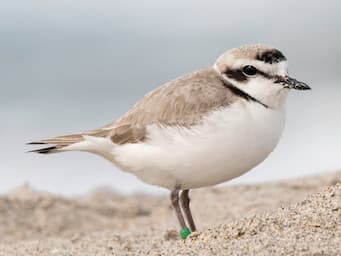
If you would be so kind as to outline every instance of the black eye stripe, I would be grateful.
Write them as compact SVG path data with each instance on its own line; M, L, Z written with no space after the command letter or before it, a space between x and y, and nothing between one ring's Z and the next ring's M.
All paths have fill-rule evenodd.
M224 74L226 74L227 77L237 81L240 82L245 82L249 79L248 78L242 71L242 70L237 69L235 70L229 69L225 71Z
M252 79L252 77L250 77L246 76L243 72L243 70L239 69L231 70L233 69L227 69L224 73L227 77L236 81L241 82L246 82L250 79ZM271 75L259 70L257 70L257 75L260 75L267 79L273 79L277 77L272 75Z

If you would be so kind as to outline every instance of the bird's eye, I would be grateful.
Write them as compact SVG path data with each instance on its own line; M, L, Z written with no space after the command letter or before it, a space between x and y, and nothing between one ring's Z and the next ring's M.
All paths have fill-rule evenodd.
M250 65L247 65L243 67L242 71L245 75L249 76L253 76L257 74L257 70L254 66Z

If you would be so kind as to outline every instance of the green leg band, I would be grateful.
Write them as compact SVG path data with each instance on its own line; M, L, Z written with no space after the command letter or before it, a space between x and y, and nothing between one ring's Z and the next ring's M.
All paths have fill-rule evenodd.
M183 240L184 240L190 235L191 231L190 232L189 228L184 228L186 229L181 229L180 231L180 235Z

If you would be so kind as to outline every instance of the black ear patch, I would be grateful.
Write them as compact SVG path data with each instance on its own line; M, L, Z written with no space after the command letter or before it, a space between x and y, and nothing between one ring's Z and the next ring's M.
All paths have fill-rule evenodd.
M236 81L241 82L245 82L249 79L248 78L246 75L245 76L241 70L232 70L228 69L224 72L226 75L226 76Z
M272 64L273 63L277 63L281 61L286 60L286 58L280 51L276 49L272 49L264 52L257 55L256 59L262 61L266 63Z

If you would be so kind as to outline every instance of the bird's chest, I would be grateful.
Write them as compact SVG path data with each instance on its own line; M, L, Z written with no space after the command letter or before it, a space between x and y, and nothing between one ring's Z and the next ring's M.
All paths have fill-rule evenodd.
M265 108L258 104L250 104L238 105L227 108L212 114L203 125L197 133L201 133L201 138L196 146L202 146L203 151L205 147L210 150L211 155L217 154L222 159L236 158L247 162L269 153L277 143L283 128L284 122L284 115L280 112Z
M247 103L235 105L215 112L210 115L199 125L188 130L179 132L169 140L167 145L164 145L165 150L170 153L167 157L170 171L185 187L198 187L212 185L220 183L241 175L248 171L261 162L267 157L278 143L284 124L284 112L264 108L264 107L258 104Z
M207 144L211 144L212 149L216 147L216 152L221 149L226 158L234 158L242 160L246 162L251 162L259 157L269 154L274 148L278 141L284 126L284 113L270 109L268 109L256 103L248 103L248 104L232 106L231 108L222 110L209 118L206 129L210 129L209 133L213 135L208 138Z

